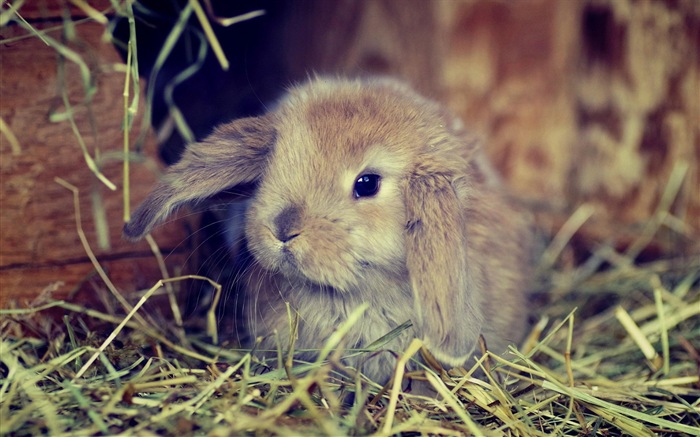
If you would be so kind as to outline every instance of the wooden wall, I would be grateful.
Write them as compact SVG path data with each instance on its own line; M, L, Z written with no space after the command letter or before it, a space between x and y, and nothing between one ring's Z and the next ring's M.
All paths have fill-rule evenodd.
M538 209L542 225L552 232L582 203L589 203L596 211L583 230L588 246L613 239L622 249L640 233L637 224L648 219L656 209L671 177L680 175L677 193L668 204L670 213L655 245L657 255L699 254L700 198L698 166L700 149L700 3L693 0L586 0L460 1L438 0L406 4L405 0L307 0L290 3L267 0L253 3L269 7L275 28L261 32L284 41L284 51L273 41L261 42L261 65L275 65L275 75L260 85L272 96L291 81L303 79L309 70L325 73L365 74L375 72L403 77L425 93L441 99L484 137L488 152L513 189ZM6 131L0 138L0 308L14 301L24 304L50 288L55 297L102 288L76 232L71 193L53 180L58 176L80 188L81 217L88 241L118 287L126 292L148 287L161 277L148 245L123 242L119 237L123 220L121 163L124 74L121 59L99 22L76 24L76 38L68 44L85 62L98 93L87 105L77 65L66 61L66 80L78 127L89 150L118 190L111 191L88 170L70 123L64 120L57 52L37 38L12 39L28 33L14 22L0 29L1 43L0 115L21 148L15 151ZM210 57L208 74L179 89L179 99L189 102L192 122L202 133L211 128L212 120L241 113L242 109L197 100L197 96L239 94L230 76L218 76L216 59ZM132 204L137 204L157 178L158 161L154 136L149 134L145 149L146 162L132 164ZM165 254L171 271L188 256L187 233L182 223L169 223L154 235ZM19 12L36 27L47 30L60 27L65 13L62 1L25 2ZM108 238L100 243L95 223L104 223ZM109 9L109 1L90 2L99 10ZM68 14L80 20L82 11L74 6ZM53 29L47 34L61 40L61 30ZM227 92L220 84L233 84ZM218 88L206 90L207 82Z
M91 22L77 25L75 40L66 44L84 60L96 92L88 105L79 69L74 62L65 61L65 81L76 123L90 153L106 176L117 188L113 191L98 180L88 168L70 123L66 120L56 51L34 36L15 41L11 38L26 36L28 32L16 25L1 28L0 35L11 42L0 45L1 86L0 91L0 115L16 139L20 150L14 150L5 131L1 139L0 158L0 307L7 307L12 300L24 306L45 291L51 291L54 298L63 298L72 293L76 299L87 299L98 289L105 289L86 253L77 234L72 192L55 182L57 176L79 188L82 222L87 240L115 285L126 293L150 287L162 276L147 243L132 244L121 239L123 220L122 192L123 182L120 155L123 145L123 93L125 76L121 59L105 35L105 26ZM151 162L133 163L131 170L132 204L142 199L156 179L155 143L151 137L145 148ZM36 28L50 30L60 25L62 8L52 3L28 2L22 8L23 14ZM171 225L159 230L155 236L165 254L171 253L185 237L183 226ZM176 252L169 259L171 266L181 263L182 257ZM48 37L61 40L61 31L49 30ZM97 223L103 223L104 232L97 233ZM78 10L73 9L75 19L81 18Z
M448 52L445 61L446 102L488 138L488 151L513 188L522 195L537 201L555 216L566 217L581 204L590 203L596 210L583 231L596 242L618 239L621 249L639 235L640 227L635 225L648 219L656 211L672 177L682 181L668 208L674 217L662 229L657 240L657 253L697 254L700 225L700 178L698 162L700 155L700 5L697 1L629 0L594 0L580 1L532 0L513 2L458 2L450 4Z

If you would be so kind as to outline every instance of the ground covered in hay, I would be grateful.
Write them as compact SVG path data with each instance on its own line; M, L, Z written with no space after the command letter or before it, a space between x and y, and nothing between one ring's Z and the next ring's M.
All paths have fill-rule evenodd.
M618 265L586 274L589 264L565 271L552 268L544 306L527 342L503 357L484 354L473 369L442 369L438 367L404 375L402 363L421 353L419 342L398 355L397 379L383 388L341 364L342 354L355 352L342 349L342 325L314 363L291 362L285 350L276 363L261 363L248 353L214 345L215 325L210 325L209 332L192 333L176 326L167 310L161 314L154 305L163 284L121 303L106 296L101 310L49 299L35 308L0 311L0 428L2 434L139 435L484 435L700 435L700 292L698 259L664 260L638 266L620 259ZM427 381L439 395L423 396L410 393L409 380ZM478 379L471 376L477 367L487 376ZM360 322L361 311L348 324Z

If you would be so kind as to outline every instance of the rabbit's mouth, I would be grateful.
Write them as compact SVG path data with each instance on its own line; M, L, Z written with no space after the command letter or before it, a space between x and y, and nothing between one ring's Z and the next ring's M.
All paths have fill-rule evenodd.
M298 271L298 263L295 256L292 252L287 246L283 246L280 251L280 255L279 259L280 269L283 270L290 270Z
M348 230L328 218L306 213L297 208L290 207L277 214L273 220L249 219L246 231L249 249L260 265L268 271L281 275L295 282L300 280L315 285L332 288L340 292L348 292L358 286L361 281L362 273L370 264L363 265L358 254L349 240Z
M294 237L282 242L272 229L266 226L250 226L248 230L248 247L257 261L266 271L283 276L295 284L300 281L326 289L331 288L341 293L352 294L373 287L370 282L377 280L377 275L389 278L403 278L405 274L405 261L402 251L398 255L393 253L382 258L370 250L360 251L354 247L358 244L351 243L347 233L335 226L317 222L316 226L300 227Z
M340 292L347 292L356 287L358 279L357 275L360 268L358 263L351 259L351 255L347 254L339 256L321 256L313 251L309 252L302 250L296 245L290 245L279 250L276 263L279 271L285 276L296 279L300 279L323 288L330 287Z

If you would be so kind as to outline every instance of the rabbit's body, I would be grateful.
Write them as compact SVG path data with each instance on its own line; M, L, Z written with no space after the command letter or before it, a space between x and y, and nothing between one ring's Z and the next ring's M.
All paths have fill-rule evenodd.
M319 350L338 325L363 301L370 307L347 337L346 347L363 348L409 319L414 325L386 347L400 353L413 337L421 337L437 358L447 365L462 365L470 357L482 333L490 349L500 351L508 344L522 338L526 314L525 293L530 264L530 234L527 220L507 202L480 151L445 110L391 80L351 81L317 79L290 91L275 110L262 117L238 120L217 129L207 140L190 146L184 156L139 210L125 229L127 236L138 237L178 205L209 197L242 184L255 184L257 189L245 208L232 208L230 242L243 235L254 262L242 272L245 324L252 337L263 337L260 349L276 350L279 341L285 351L290 338L287 304L300 315L295 350ZM392 355L384 352L368 359L361 369L376 381L386 381L396 363ZM301 353L310 360L314 352Z
M323 348L326 341L339 325L345 321L350 313L364 302L369 304L360 321L353 325L343 344L350 349L366 347L409 319L406 308L413 308L413 299L411 290L399 281L389 282L383 278L373 286L354 293L340 293L328 288L299 282L291 282L280 276L269 276L266 271L253 271L248 278L261 287L246 287L245 309L246 323L251 339L263 337L258 349L272 351L268 356L275 356L279 344L286 353L289 343L290 320L286 307L287 302L298 314L298 332L294 347L296 358L312 362L317 351ZM362 372L375 381L384 382L395 366L395 357L387 353L382 353L366 361L362 367ZM415 334L410 328L389 345L389 350L403 351ZM356 358L348 360L348 364L356 366L367 357L356 354Z

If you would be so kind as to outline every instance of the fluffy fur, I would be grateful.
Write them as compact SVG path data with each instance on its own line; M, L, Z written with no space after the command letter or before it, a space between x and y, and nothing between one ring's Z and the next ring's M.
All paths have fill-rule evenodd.
M300 315L296 350L319 349L337 326L363 301L370 304L364 318L349 334L348 347L366 346L410 318L414 327L388 346L400 353L414 336L422 339L438 360L449 366L463 365L474 351L481 334L491 349L499 351L522 338L526 313L525 291L530 267L530 233L526 219L507 202L476 144L441 106L419 96L402 84L387 79L361 81L317 79L290 90L274 110L261 117L240 119L217 128L207 139L189 146L184 155L138 209L124 230L127 237L137 240L178 207L242 185L254 184L257 188L245 206L232 209L245 212L242 223L231 218L232 242L242 233L254 260L241 279L245 296L246 324L252 338L264 337L260 349L276 349L277 340L287 347L290 333L286 302ZM394 355L383 353L367 359L361 369L374 380L385 381L394 369ZM381 175L380 190L374 197L353 197L354 180L366 173ZM361 365L359 357L350 364Z

